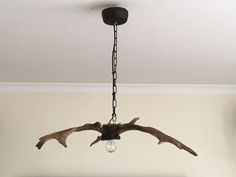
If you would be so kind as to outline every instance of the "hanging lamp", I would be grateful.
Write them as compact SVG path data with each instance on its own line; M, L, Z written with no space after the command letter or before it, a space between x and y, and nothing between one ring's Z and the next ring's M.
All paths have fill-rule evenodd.
M39 150L48 140L55 139L61 144L65 147L67 147L66 140L68 136L74 132L77 132L87 130L93 130L102 134L96 138L90 145L91 146L100 141L107 141L106 146L106 150L109 152L113 152L117 149L114 140L120 139L120 135L125 132L133 130L136 130L150 134L157 138L159 140L158 144L165 142L171 143L180 149L183 149L195 156L198 154L193 150L176 139L152 127L147 127L135 124L139 118L135 118L128 123L121 124L121 123L117 124L117 116L116 112L117 102L116 98L117 88L116 82L117 78L117 26L126 23L128 18L128 12L126 9L119 7L111 7L103 10L102 13L102 17L105 24L113 26L114 34L114 41L112 53L112 115L110 119L107 124L101 124L100 122L92 123L88 123L82 126L74 127L60 131L49 134L39 138L39 142L35 145Z

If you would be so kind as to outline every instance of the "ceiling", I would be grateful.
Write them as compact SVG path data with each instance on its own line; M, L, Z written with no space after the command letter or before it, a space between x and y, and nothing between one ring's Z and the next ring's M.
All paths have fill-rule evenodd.
M126 7L129 11L129 18L127 24L119 27L118 32L118 83L141 84L236 84L236 1L232 0L148 0L105 1L81 0L0 0L0 82L21 82L78 83L111 83L111 53L113 40L112 27L104 24L101 17L101 10L106 7L114 5Z

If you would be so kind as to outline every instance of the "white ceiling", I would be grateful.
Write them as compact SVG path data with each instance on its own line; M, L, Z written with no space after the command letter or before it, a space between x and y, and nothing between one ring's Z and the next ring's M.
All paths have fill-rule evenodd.
M112 28L102 23L101 10L106 7L115 4L129 9L129 19L127 24L119 27L118 32L118 83L152 84L236 84L236 1L232 0L148 0L105 1L83 0L0 0L0 82L51 82L74 83L106 83L111 82L111 52L113 39Z

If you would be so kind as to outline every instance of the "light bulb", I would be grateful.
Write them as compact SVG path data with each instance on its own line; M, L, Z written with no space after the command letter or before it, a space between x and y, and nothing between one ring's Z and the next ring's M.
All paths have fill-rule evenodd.
M114 140L108 140L105 146L106 151L111 153L116 151L116 145Z

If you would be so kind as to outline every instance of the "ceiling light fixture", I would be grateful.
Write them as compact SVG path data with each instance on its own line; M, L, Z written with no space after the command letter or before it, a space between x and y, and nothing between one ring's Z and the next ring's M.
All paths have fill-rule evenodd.
M126 9L119 7L111 7L103 10L102 13L103 20L105 24L112 25L114 30L114 41L112 53L112 76L113 80L112 85L112 116L108 123L103 125L99 122L93 123L95 124L88 123L82 126L76 127L71 128L56 132L46 135L40 138L36 146L40 150L44 143L51 139L55 139L61 144L65 147L67 147L66 140L71 133L76 132L87 130L93 130L101 133L101 136L98 136L95 141L94 141L89 145L91 146L100 141L107 141L106 146L106 150L109 152L113 152L116 150L116 146L114 140L120 139L120 134L121 134L127 131L136 130L151 134L158 139L160 144L164 142L168 142L174 145L180 149L183 149L195 156L198 154L193 150L176 139L152 127L146 127L139 125L135 124L139 118L135 118L128 123L121 124L117 124L117 116L116 112L117 102L116 98L117 88L116 82L117 78L117 26L126 23L128 18L128 12Z

